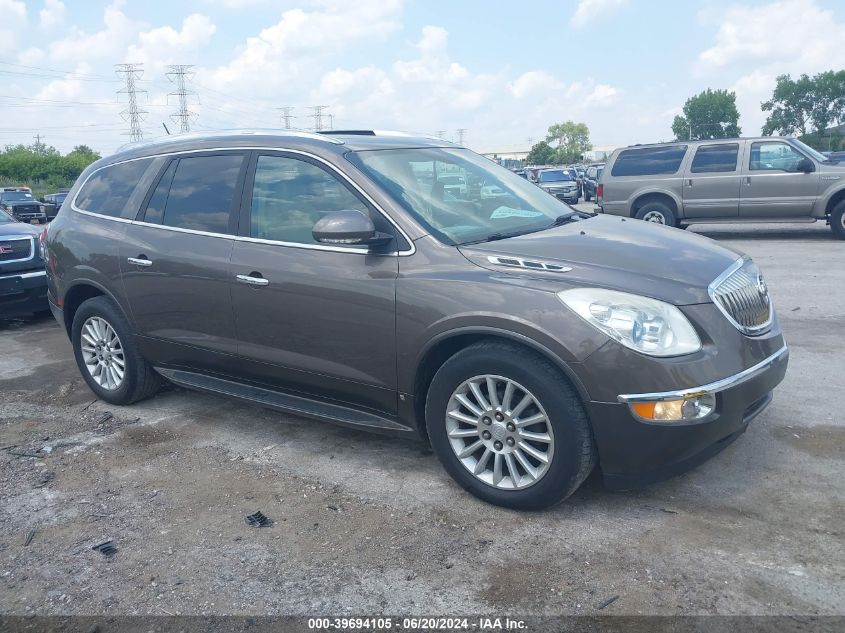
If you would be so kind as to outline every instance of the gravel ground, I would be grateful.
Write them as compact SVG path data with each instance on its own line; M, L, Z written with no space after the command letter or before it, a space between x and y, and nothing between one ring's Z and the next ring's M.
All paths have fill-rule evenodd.
M486 505L467 495L448 479L425 444L365 434L173 388L146 402L120 409L95 400L77 373L65 335L49 317L0 325L0 566L0 614L402 614L515 613L530 614L845 614L843 523L845 516L845 367L841 339L845 318L845 244L834 241L824 225L762 225L753 227L711 226L691 229L740 248L755 257L765 273L792 352L790 369L770 408L730 448L692 472L635 493L608 493L595 475L566 503L544 513L517 513ZM275 521L265 529L249 528L242 518L259 509ZM108 558L90 548L111 538L118 551Z

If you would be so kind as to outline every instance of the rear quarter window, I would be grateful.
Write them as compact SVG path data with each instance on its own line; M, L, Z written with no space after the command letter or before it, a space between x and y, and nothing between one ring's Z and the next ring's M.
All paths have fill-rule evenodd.
M126 208L128 202L139 181L154 159L135 160L104 167L94 172L87 180L80 190L74 202L75 206L81 210L111 217L120 217Z
M687 145L673 146L638 148L623 150L616 159L611 172L612 176L633 176L664 175L677 173L686 153Z

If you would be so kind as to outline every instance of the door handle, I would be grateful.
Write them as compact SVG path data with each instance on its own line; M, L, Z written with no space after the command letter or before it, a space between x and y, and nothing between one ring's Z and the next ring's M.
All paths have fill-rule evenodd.
M141 257L135 258L130 257L126 260L131 264L143 267L147 267L152 266L153 262L144 256L139 256Z
M693 187L693 179L689 178L691 179L688 179L688 185L689 187Z
M750 176L746 176L745 179L745 184L747 185L751 185L751 178Z
M257 287L261 287L269 285L269 280L265 278L258 276L254 276L258 274L252 275L235 275L238 282Z

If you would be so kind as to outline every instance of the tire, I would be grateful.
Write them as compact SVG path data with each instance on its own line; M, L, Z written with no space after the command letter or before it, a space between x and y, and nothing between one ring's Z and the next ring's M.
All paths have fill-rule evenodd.
M845 199L836 205L830 215L829 223L833 233L836 238L841 240L845 240Z
M495 341L483 341L461 350L445 362L434 376L427 395L425 411L428 434L435 452L448 473L468 492L491 504L521 510L540 510L559 503L573 493L591 472L597 461L597 454L588 418L578 395L560 370L544 357L518 345ZM470 380L476 383L488 407L478 415L459 402L458 394L479 409ZM491 403L488 376L495 386L498 409ZM480 444L474 451L459 458L459 451L467 452L474 444ZM452 416L457 415L475 419L476 425ZM519 411L524 397L530 397L531 403ZM507 406L508 382L512 383L509 407ZM527 419L537 419L540 415L542 421L525 425ZM538 453L546 456L546 463L534 457ZM524 461L533 469L535 477L530 476ZM498 482L496 468L497 459L499 463ZM545 436L543 442L533 440ZM525 432L535 434L529 439Z
M98 398L115 405L127 405L152 395L161 387L161 379L142 356L125 317L115 303L107 297L99 296L83 302L75 313L71 330L72 345L77 366L89 387ZM112 348L102 346L103 341L110 339L106 325L116 335L117 345ZM95 377L95 369L89 369L86 359L92 368L101 364L99 378ZM124 364L122 377L117 381L121 360ZM92 340L100 344L99 348L92 344ZM103 359L103 366L98 359Z
M638 219L673 227L677 227L678 222L673 211L663 202L655 201L646 204L638 210L635 217Z

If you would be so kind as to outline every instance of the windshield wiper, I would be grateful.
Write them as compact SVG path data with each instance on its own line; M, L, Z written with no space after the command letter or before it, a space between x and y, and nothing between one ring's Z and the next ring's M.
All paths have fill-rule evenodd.
M516 237L543 230L543 226L535 229L519 231L494 233L480 239L461 243L460 245L469 245L495 241Z

